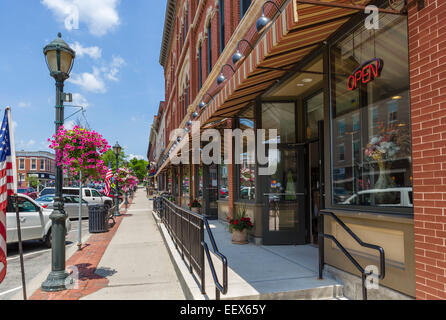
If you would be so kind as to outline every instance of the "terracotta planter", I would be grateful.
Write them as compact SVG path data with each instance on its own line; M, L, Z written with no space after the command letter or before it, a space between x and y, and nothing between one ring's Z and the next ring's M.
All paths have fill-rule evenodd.
M198 207L193 207L192 206L191 211L195 213L200 214L200 208Z
M248 244L248 230L246 229L242 230L244 231L233 230L232 235L232 243L235 244Z

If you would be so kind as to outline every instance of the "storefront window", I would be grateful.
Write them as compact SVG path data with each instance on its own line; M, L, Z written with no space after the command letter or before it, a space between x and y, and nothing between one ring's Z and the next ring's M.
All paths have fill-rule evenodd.
M410 118L407 18L403 16L380 14L380 29L367 30L363 24L351 32L331 48L332 82L332 158L332 200L333 204L365 206L398 207L411 207L412 181Z
M222 200L227 200L229 197L229 189L228 180L229 176L228 171L228 165L223 164L223 160L222 163L219 167L220 175L220 180L219 199Z
M252 164L255 157L255 153L248 152L248 147L247 140L245 137L243 140L243 147L241 157L242 162L239 166L240 170L239 171L239 199L244 200L255 200L255 188L256 168L255 164ZM239 126L242 131L249 129L255 130L254 113L254 107L250 108L241 115L239 119Z
M190 201L190 166L188 165L184 165L182 168L183 172L182 181L182 204L186 205L187 207Z

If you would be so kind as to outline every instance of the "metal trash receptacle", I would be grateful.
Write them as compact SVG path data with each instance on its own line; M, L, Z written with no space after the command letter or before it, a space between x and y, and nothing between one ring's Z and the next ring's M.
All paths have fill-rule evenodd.
M108 224L106 220L107 212L104 205L92 205L88 207L89 209L89 232L92 233L103 233L108 232Z

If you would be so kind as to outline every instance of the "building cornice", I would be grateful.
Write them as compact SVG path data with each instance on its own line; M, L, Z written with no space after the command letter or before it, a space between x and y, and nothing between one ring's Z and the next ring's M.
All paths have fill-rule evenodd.
M168 0L167 3L166 9L164 29L159 62L163 67L165 67L168 55L170 49L171 41L172 34L175 22L176 12L177 0Z

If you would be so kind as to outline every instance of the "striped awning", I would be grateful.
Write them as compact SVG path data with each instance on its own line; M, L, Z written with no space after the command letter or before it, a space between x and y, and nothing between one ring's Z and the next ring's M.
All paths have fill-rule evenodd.
M354 9L330 7L317 5L301 4L293 0L286 7L273 23L248 56L238 64L235 74L225 84L214 100L203 113L199 119L203 126L207 123L236 115L240 111L279 80L294 66L332 34L358 11ZM350 0L330 0L324 2L331 2L351 4Z

